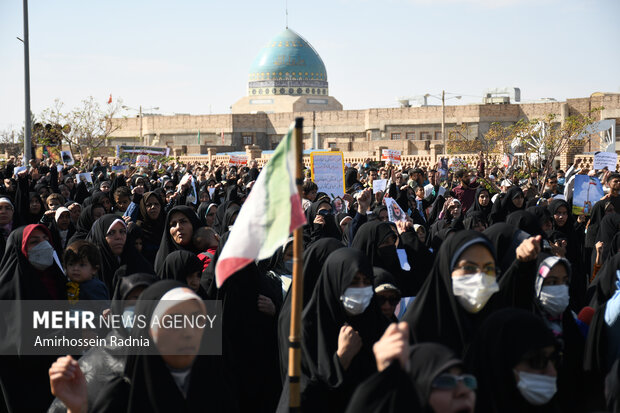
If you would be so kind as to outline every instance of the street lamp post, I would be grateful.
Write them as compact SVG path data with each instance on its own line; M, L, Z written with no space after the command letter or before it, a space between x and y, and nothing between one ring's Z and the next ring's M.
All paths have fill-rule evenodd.
M29 55L29 39L28 16L28 4L27 0L23 0L23 25L24 31L23 35L24 37L23 41L24 47L24 69L25 81L24 85L25 89L25 113L24 136L24 165L28 165L31 157L32 127L32 122L30 106L30 78Z
M446 94L445 90L442 90L441 97L429 94L428 93L424 95L425 98L429 97L433 97L437 99L441 99L442 114L441 129L443 147L442 152L443 156L447 154L446 140L445 127L445 108ZM461 99L463 96L458 95L456 96L448 97L448 99L454 98L457 99Z
M146 144L143 140L143 108L141 104L138 109L123 105L122 108L126 110L137 110L139 113L139 117L140 121L139 126L139 139L142 145L146 145ZM145 110L159 110L159 107L152 107L150 108L145 108Z

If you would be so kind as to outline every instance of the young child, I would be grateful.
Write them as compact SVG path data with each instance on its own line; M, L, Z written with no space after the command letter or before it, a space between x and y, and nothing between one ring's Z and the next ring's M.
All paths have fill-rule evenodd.
M114 208L114 214L122 216L128 208L131 202L131 190L126 186L121 186L114 191L114 199L115 203Z
M207 269L208 266L215 254L219 243L220 237L211 227L200 227L195 232L192 239L193 243L197 250L202 252L198 254L198 258L203 262L203 271Z
M66 270L67 276L70 280L67 284L67 298L72 303L76 303L81 300L109 300L109 294L105 285L101 280L94 278L100 266L100 256L97 246L85 240L78 240L69 245L65 250L63 262Z

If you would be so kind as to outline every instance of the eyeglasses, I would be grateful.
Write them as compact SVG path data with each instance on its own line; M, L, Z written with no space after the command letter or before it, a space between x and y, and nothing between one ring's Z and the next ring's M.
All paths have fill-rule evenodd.
M481 272L487 275L492 276L496 276L496 269L494 265L489 265L482 267L472 264L466 264L459 267L454 268L454 271L460 272L460 275L468 275L475 274Z
M547 368L550 361L556 366L560 363L561 358L561 354L559 352L555 351L549 355L547 355L542 351L535 352L537 353L527 355L522 358L522 361L528 364L532 369L543 370Z
M477 380L474 375L465 374L460 376L449 374L442 374L433 380L432 384L432 388L438 389L451 390L456 388L459 382L462 382L468 389L473 390L477 390Z
M389 302L390 305L395 306L400 302L400 297L394 296L388 296L390 297L383 296L379 294L376 294L376 298L378 306L382 306L385 302Z

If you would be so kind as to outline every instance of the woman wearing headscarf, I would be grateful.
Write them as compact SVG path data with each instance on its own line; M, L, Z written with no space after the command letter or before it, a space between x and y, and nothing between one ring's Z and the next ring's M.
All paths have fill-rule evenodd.
M489 217L490 224L494 224L500 222L504 222L507 216L515 211L524 209L525 206L523 190L517 186L513 186L507 191L505 195L496 200L492 207L492 211Z
M183 250L178 250L171 253L166 257L163 266L157 274L160 279L171 279L187 285L191 289L203 299L206 299L206 293L200 284L200 280L203 266L202 262L194 253Z
M219 235L223 235L226 231L224 228L225 224L225 217L227 209L232 205L241 206L241 198L238 190L238 186L235 184L227 187L226 192L225 200L218 206L213 227Z
M333 238L325 238L317 241L304 251L303 264L303 291L302 310L304 309L313 294L314 288L323 266L329 255L333 252L345 246L341 242ZM292 298L290 292L287 291L278 319L278 337L280 356L280 362L281 374L283 382L287 374L288 366L288 347L290 332L291 302Z
M373 272L370 263L362 251L351 248L343 248L332 253L326 261L311 298L302 315L302 354L301 399L303 411L343 412L357 386L377 370L371 347L382 335L388 323L377 307L372 287Z
M395 279L389 272L379 267L373 267L373 272L375 276L373 282L373 289L378 306L385 317L391 322L399 322L395 314L395 310L401 299L402 295L400 288L399 288Z
M197 214L203 226L213 227L214 225L216 212L218 208L215 203L201 203L198 208Z
M0 318L0 327L2 331L2 354L13 354L0 357L0 380L4 395L4 400L9 411L45 411L53 399L50 391L46 371L56 357L24 355L24 349L32 346L21 331L23 326L32 324L32 320L25 319L26 311L19 307L24 300L66 300L66 277L55 259L55 251L50 243L51 235L46 226L39 224L16 228L8 238L5 252L0 264L0 300L13 303L13 310L4 312Z
M137 251L134 246L127 242L127 228L125 222L117 216L113 214L108 214L103 216L95 222L86 239L98 246L101 254L101 267L99 270L99 277L106 285L108 291L115 291L114 279L115 273L124 264L127 268L125 273L130 274L140 272L153 273L152 267Z
M317 197L317 201L313 202L309 208L305 212L307 224L304 227L304 243L306 247L310 245L314 242L322 238L334 238L340 240L343 238L338 224L332 212L332 207L329 198L325 197L321 198Z
M443 205L443 209L435 221L431 226L429 231L430 235L427 240L428 245L432 245L436 236L444 229L451 228L458 230L463 229L462 205L458 199L454 198L448 198Z
M543 320L558 342L558 349L564 354L561 362L556 366L558 373L558 402L565 412L574 409L585 412L585 406L579 405L585 400L582 392L584 388L582 363L583 359L585 340L576 323L572 312L569 307L569 289L571 274L571 265L566 259L544 253L539 253L536 261L537 269L533 285L532 302L530 309Z
M409 348L407 336L394 338L393 331L397 329L393 323L375 347L374 351L380 371L372 376L359 386L354 394L346 412L351 413L389 413L412 412L435 413L473 413L475 404L477 382L474 376L465 373L463 363L448 347L435 343L421 343ZM405 329L408 327L403 323Z
M415 296L424 281L426 273L422 270L420 271L416 268L406 271L401 268L400 260L397 254L396 244L399 239L398 235L389 223L378 221L371 221L362 225L353 239L352 247L364 252L373 266L380 267L391 273L395 279L404 296ZM398 245L402 248L405 245L409 244L411 248L404 248L408 255L416 249L417 234L411 231L404 233L400 240L403 243Z
M527 311L518 309L504 309L489 316L476 335L466 361L471 372L476 376L479 385L477 395L476 412L534 412L561 412L556 402L557 382L555 364L558 358L556 342L552 333L541 318Z
M547 233L552 230L553 230L553 226L552 215L547 206L537 205L539 206L532 206L527 208L526 211L531 213L537 217L540 226L545 233Z
M142 254L150 263L154 263L165 229L165 219L166 215L164 209L165 205L161 197L154 192L146 192L140 201L139 208L141 217L136 223L142 230L143 240Z
M470 209L466 215L469 215L470 212L474 211L482 213L486 220L488 220L491 213L492 208L493 204L491 201L491 196L489 190L483 186L479 186L476 190L474 201L473 208Z
M482 211L469 210L463 222L464 229L469 230L475 230L481 232L483 232L488 226L487 218Z
M163 265L165 258L172 252L178 250L187 250L195 253L192 238L194 231L201 226L200 222L195 212L189 206L176 206L169 211L166 218L166 226L160 242L160 247L157 253L155 261L155 269L158 273Z
M231 204L227 209L224 217L224 221L221 227L222 233L223 234L231 230L235 222L240 210L240 206L235 204Z
M86 352L78 361L79 366L85 376L87 388L88 406L93 406L104 385L117 376L122 375L126 364L126 348L111 344L93 347ZM136 273L122 278L118 284L113 296L110 314L128 319L133 314L137 298L149 286L157 280L152 274ZM129 327L121 326L111 330L105 338L110 344L112 339L124 339L130 336L131 331ZM48 413L63 413L67 411L66 407L57 397L48 410Z
M86 239L95 221L105 214L105 210L102 205L98 204L90 205L83 208L80 214L80 216L75 226L76 230L73 236L68 240L68 245L77 240L81 240Z
M219 356L199 356L199 348L204 345L207 336L203 330L197 329L183 336L184 340L171 341L168 334L153 323L155 316L159 319L169 314L206 314L205 306L198 296L186 287L172 280L164 280L156 283L144 290L137 302L135 309L135 315L143 317L146 321L143 325L137 324L131 331L131 338L149 337L150 345L137 354L128 356L123 374L112 379L102 390L92 409L93 412L199 412L207 409L214 412L237 411L235 395L231 394L227 371L224 367ZM186 349L178 356L180 346L191 347L195 350L188 355Z
M417 342L433 341L446 345L458 354L464 354L482 322L491 311L502 304L502 298L496 293L501 289L496 280L497 271L494 248L485 236L475 231L459 231L444 241L436 257L435 264L416 298L408 308L403 318L409 325L412 331L412 338Z

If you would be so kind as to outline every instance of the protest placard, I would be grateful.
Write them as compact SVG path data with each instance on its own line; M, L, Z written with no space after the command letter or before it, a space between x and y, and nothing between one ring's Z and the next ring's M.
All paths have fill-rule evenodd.
M92 178L92 174L89 172L85 172L87 173L80 173L76 175L76 180L79 182L85 181L92 184L93 182Z
M614 152L599 152L594 155L593 169L598 170L607 167L609 171L615 171L618 159L618 155Z
M229 164L236 165L247 165L248 161L247 160L247 155L230 155Z
M387 184L387 179L376 179L374 180L373 181L373 193L376 193L380 191L385 192L385 191Z
M70 166L74 165L75 163L74 159L72 155L71 151L61 151L61 158L63 163Z
M581 214L589 215L591 212L592 206L604 196L604 191L600 180L596 177L591 177L584 175L577 175L574 180L573 203L572 212L576 215L583 215Z
M318 185L318 191L338 197L344 195L345 190L343 152L311 152L311 174L312 180Z
M147 167L149 166L150 158L148 155L138 155L136 158L136 166L139 167Z
M128 169L129 168L128 165L114 165L110 167L113 172L121 172Z
M386 162L386 164L389 160L392 164L400 164L401 160L401 151L398 150L384 149L383 148L382 153L381 160Z
M392 222L402 221L406 221L406 215L395 200L391 198L384 198L385 204L387 208L388 214L388 220Z

